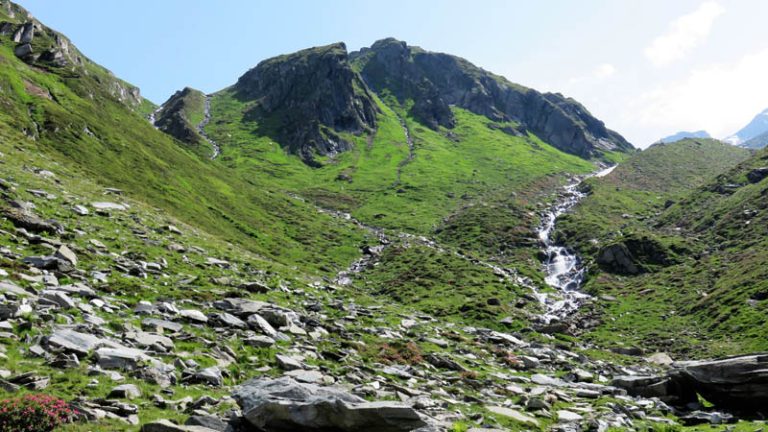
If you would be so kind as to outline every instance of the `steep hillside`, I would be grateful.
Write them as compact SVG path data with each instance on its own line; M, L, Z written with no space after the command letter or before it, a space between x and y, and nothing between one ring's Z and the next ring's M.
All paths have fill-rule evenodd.
M749 159L713 179L686 198L668 209L660 218L659 225L667 229L677 230L684 236L696 239L702 250L699 265L695 268L706 273L707 283L701 287L702 296L688 306L687 311L699 320L709 333L727 341L735 340L736 347L740 345L752 350L765 350L766 313L766 266L768 259L768 248L766 227L768 202L766 195L768 169L765 162L768 158L766 151L762 150Z
M749 335L735 332L717 324L723 317L724 309L703 311L700 303L724 305L732 295L747 303L748 295L727 288L717 291L718 286L729 286L732 276L729 271L743 272L745 268L753 268L723 245L730 244L738 249L751 247L742 236L717 234L705 217L707 206L700 205L703 199L728 192L726 182L712 183L718 172L733 172L734 167L753 166L755 162L748 151L712 140L689 139L670 144L658 144L630 158L607 177L588 181L589 195L572 214L565 216L558 225L560 240L578 248L592 263L586 290L601 296L598 308L602 323L589 335L605 343L630 344L675 352L679 355L699 355L703 353L730 353L766 348ZM738 307L727 311L738 321L737 316L754 313L754 309ZM703 227L697 231L682 229L686 225ZM743 209L733 210L742 216Z
M580 248L590 248L591 239L604 239L619 235L624 228L640 221L653 218L666 208L715 176L749 157L749 151L724 144L719 141L710 139L686 139L668 144L656 144L624 161L609 175L604 178L588 180L584 186L590 194L572 214L564 216L560 225L563 235L567 237L569 242L576 241Z
M164 209L179 218L232 241L247 245L252 251L288 264L300 262L309 270L342 268L357 257L359 244L364 235L360 230L317 213L316 209L273 190L271 185L254 179L242 179L217 167L152 127L134 97L138 92L114 77L104 69L89 62L62 36L35 21L26 21L27 14L13 5L14 17L6 14L4 28L24 29L31 22L33 53L68 48L66 62L50 62L46 56L18 58L14 53L18 45L13 32L0 36L0 81L3 91L0 95L0 134L7 145L16 145L27 151L38 153L61 163L80 175L107 186L123 189L126 194Z
M67 37L47 27L35 19L24 9L9 1L5 0L0 3L0 37L14 55L29 65L46 70L55 70L60 74L74 79L70 80L73 90L82 96L89 97L91 88L99 88L131 109L141 112L148 112L153 108L150 102L141 97L139 89L115 77L111 72L87 58L75 47Z
M368 89L353 67L342 43L266 60L240 78L235 85L210 97L210 118L206 116L208 102L202 93L186 88L157 109L151 106L156 126L177 136L177 141L158 131L143 117L151 113L113 90L118 80L83 57L67 57L67 62L49 62L46 55L18 58L13 52L21 42L28 16L16 6L5 27L15 29L2 38L0 76L4 89L0 131L8 143L19 143L96 183L118 188L131 197L157 207L213 235L238 244L278 265L291 266L304 275L321 275L332 279L361 257L361 248L378 245L383 230L392 230L392 236L434 236L449 216L454 220L474 208L504 206L521 216L516 226L503 229L523 233L539 223L533 212L548 196L550 186L565 181L564 174L586 173L595 169L593 162L558 150L530 132L510 134L511 121L494 120L458 107L451 107L452 127L427 128L397 104L390 106ZM357 286L403 299L381 286L394 277L417 297L429 292L422 279L397 261L407 255L388 255L396 274L354 275ZM467 248L480 233L461 230L442 236L444 254L460 247L480 258L498 261L498 248ZM47 52L67 46L72 56L80 53L59 34L34 21L32 28L33 52ZM537 247L530 242L503 248L521 252L507 256L505 262L540 281L538 262L530 260ZM467 291L466 299L478 305L478 319L497 326L501 316L511 312L483 302L490 287ZM209 136L219 142L224 153L214 161L196 141ZM489 268L476 262L462 268L457 280L474 280L478 271L488 278ZM509 286L504 300L511 304L521 292L521 286ZM451 302L444 314L461 317L461 302ZM624 153L604 151L600 158L620 160ZM524 189L532 201L508 199ZM507 217L491 213L489 227ZM428 271L440 271L441 260L436 260Z
M211 122L205 131L222 146L222 163L249 176L264 176L321 206L345 211L371 225L428 234L454 209L490 193L516 190L547 175L562 172L585 172L594 168L586 161L557 150L546 140L507 117L489 118L459 106L443 106L451 120L446 126L427 122L418 113L392 99L389 89L369 89L364 81L363 55L357 53L347 56L343 43L306 50L264 61L240 78L235 85L213 95L211 102ZM611 160L620 159L627 148L620 137L608 147L615 150L584 154ZM429 96L419 94L409 99L414 103L428 103ZM419 82L420 78L405 74L399 78L405 82ZM297 164L297 153L306 164ZM318 83L326 75L332 78Z

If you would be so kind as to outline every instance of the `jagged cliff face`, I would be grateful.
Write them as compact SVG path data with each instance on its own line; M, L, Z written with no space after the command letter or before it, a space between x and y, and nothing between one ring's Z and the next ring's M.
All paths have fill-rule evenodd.
M411 114L431 128L442 126L450 128L456 124L449 106L454 105L485 116L494 121L518 123L519 127L508 130L512 133L520 133L528 130L559 149L583 157L593 157L598 150L625 150L633 148L623 137L607 128L576 101L558 94L538 92L509 82L502 77L491 74L456 56L429 52L394 39L385 39L352 54L351 58L357 64L366 83L376 92L387 90L393 93L401 103L412 100Z
M9 38L14 44L14 54L26 63L45 69L66 70L77 76L90 76L96 83L104 88L116 99L134 109L139 108L144 102L139 89L117 78L109 71L94 63L82 54L65 36L42 24L23 8L9 1L0 0L0 37Z
M315 164L315 155L330 155L351 149L351 145L340 133L360 134L375 130L377 109L372 96L358 74L354 72L350 64L345 45L339 43L332 45L303 50L296 53L265 60L241 77L234 87L239 98L257 102L246 114L247 118L263 123L265 132L292 152L301 156L306 163Z

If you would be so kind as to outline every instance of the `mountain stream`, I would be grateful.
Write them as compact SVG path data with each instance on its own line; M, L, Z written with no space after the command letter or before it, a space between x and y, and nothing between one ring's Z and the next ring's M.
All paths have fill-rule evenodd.
M545 281L549 286L556 289L556 293L546 293L536 290L536 296L546 308L546 312L543 318L547 322L564 318L578 309L590 296L580 291L586 274L586 268L581 259L571 248L556 243L553 237L558 217L568 212L587 195L579 190L579 186L585 178L594 177L602 177L607 175L615 169L615 165L585 177L580 177L565 186L564 191L549 210L543 215L542 223L537 232L540 240L543 245L546 258L544 265L546 274Z

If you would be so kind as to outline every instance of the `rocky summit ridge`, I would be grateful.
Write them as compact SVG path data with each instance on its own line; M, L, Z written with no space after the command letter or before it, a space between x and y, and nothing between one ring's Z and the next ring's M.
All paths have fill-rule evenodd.
M457 56L426 51L389 37L376 42L370 47L351 54L360 69L361 76L376 92L391 91L402 104L407 100L413 100L411 113L432 128L455 126L456 121L450 109L451 105L461 107L497 122L515 123L503 129L513 134L524 134L528 130L559 149L583 157L595 157L598 149L627 151L633 147L616 132L609 130L576 101L556 93L542 93L510 82L504 78L486 71Z
M252 102L243 119L258 122L258 133L269 136L308 163L318 166L315 156L327 156L350 150L354 147L346 135L374 135L377 128L376 116L380 111L373 95L386 100L385 95L394 95L395 100L386 102L409 107L406 113L431 129L452 129L458 124L451 107L455 106L483 116L498 124L497 128L513 136L525 136L530 132L562 151L586 158L599 158L603 151L630 151L633 147L617 133L608 129L576 101L555 93L542 93L510 82L504 78L481 69L460 57L432 52L390 38L375 42L371 47L348 53L344 43L311 48L265 60L239 78L232 89L239 100ZM168 130L172 135L185 142L193 138L179 130Z

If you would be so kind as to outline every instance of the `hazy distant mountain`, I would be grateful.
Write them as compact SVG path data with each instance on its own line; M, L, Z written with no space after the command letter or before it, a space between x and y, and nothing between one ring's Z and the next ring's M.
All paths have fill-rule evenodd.
M699 131L692 132L686 131L681 131L674 134L666 137L659 140L659 142L666 143L670 143L678 141L683 139L690 138L712 138L704 129Z
M753 138L754 138L763 133L768 132L768 108L754 117L750 123L734 134L724 139L724 141L734 145L740 145Z
M753 149L760 149L768 146L768 131L750 139L739 144L741 147Z

